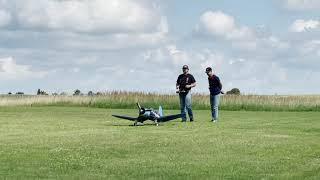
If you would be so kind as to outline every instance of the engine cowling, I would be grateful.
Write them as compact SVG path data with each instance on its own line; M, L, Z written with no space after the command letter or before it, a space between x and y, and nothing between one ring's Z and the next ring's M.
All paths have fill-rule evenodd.
M145 108L141 108L139 111L140 116L141 115L145 114L146 111Z

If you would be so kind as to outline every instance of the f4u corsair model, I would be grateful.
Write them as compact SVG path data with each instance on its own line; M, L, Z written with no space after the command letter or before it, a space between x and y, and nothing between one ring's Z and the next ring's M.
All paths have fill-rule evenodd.
M162 122L166 122L180 118L181 118L181 114L172 115L164 116L163 113L162 107L160 106L158 111L156 111L150 108L151 109L142 108L138 102L137 105L139 109L139 116L135 118L133 117L124 116L120 115L111 115L114 117L131 121L132 121L135 123L132 125L137 126L139 122L143 124L145 120L146 121L149 120L154 121L157 126Z

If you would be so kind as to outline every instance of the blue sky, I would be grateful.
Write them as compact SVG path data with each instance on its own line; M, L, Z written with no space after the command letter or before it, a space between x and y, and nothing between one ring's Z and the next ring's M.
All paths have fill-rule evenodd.
M320 74L320 0L261 0L257 1L243 0L214 0L208 1L156 0L152 1L146 0L42 0L0 0L0 83L0 93L23 91L32 94L39 88L52 93L71 92L77 88L85 92L90 90L97 91L119 90L170 93L174 93L175 81L181 70L182 65L188 64L198 83L193 92L208 93L207 79L203 72L206 66L212 66L216 74L221 77L225 91L235 87L247 94L319 94L320 90L319 80Z

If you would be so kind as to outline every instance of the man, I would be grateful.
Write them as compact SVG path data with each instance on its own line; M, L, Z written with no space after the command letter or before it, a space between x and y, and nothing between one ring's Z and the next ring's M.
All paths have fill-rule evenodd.
M193 75L189 74L189 67L186 65L184 65L182 69L183 70L183 74L179 75L178 79L177 80L176 87L177 91L176 91L179 95L180 101L180 105L182 117L182 122L186 122L187 121L186 112L187 110L190 120L190 122L193 122L194 120L192 109L191 94L191 89L195 87L196 85L196 81Z
M211 67L207 67L206 69L206 73L208 76L209 85L210 95L211 112L212 116L212 122L217 122L218 120L218 108L219 104L220 94L225 94L221 91L222 89L222 85L220 80L219 77L214 74Z

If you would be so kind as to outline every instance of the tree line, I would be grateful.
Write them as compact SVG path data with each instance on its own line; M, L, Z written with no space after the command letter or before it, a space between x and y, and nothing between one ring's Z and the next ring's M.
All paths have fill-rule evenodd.
M75 90L74 90L72 95L75 96L82 96L86 95L88 96L103 95L103 93L102 92L98 92L94 93L93 91L89 91L87 94L82 93L81 90L77 89ZM239 89L238 88L234 88L229 91L226 92L227 95L241 95L241 93ZM50 94L45 91L40 89L38 89L36 94L40 96L40 95L47 96ZM56 96L61 95L61 96L65 96L69 94L65 92L60 93L60 94L55 92L50 95ZM8 95L23 95L26 93L22 92L17 92L15 93L9 92Z

